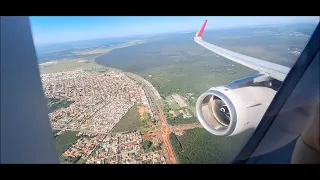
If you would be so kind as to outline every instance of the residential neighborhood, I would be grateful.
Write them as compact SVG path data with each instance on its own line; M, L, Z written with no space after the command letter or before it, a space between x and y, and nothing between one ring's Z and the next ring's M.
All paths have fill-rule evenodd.
M53 129L57 131L56 136L62 135L67 131L77 131L76 140L65 149L60 156L60 160L64 163L110 164L165 164L166 160L159 143L159 137L153 133L150 137L151 141L147 138L143 139L140 130L128 132L113 133L112 130L136 103L137 115L142 121L151 120L148 124L155 121L154 114L155 108L150 100L149 93L145 92L144 88L124 74L118 71L98 72L90 72L82 70L75 70L46 74L41 74L41 77L45 95L49 103L49 118ZM146 87L156 90L149 82ZM148 142L148 149L142 144ZM161 98L159 94L156 98Z
M122 73L113 71L105 73L93 72L87 72L83 70L76 70L74 71L70 71L46 74L41 74L42 81L46 97L49 98L63 99L73 103L68 107L58 109L53 112L49 113L50 119L53 129L76 130L105 133L109 132L120 120L135 103L146 107L151 117L154 117L148 100L144 91L136 82L132 80Z
M134 132L125 134L112 134L104 135L96 133L87 133L81 132L76 135L81 136L77 141L77 142L64 152L63 155L65 157L71 157L73 158L80 157L85 160L85 164L164 164L166 163L165 159L161 150L150 152L144 152L141 143L143 140L141 135L138 131Z

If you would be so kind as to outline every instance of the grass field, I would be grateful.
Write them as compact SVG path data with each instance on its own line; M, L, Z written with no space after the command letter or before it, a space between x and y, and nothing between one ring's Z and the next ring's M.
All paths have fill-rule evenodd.
M73 144L74 144L79 137L78 137L75 135L79 132L73 131L64 131L63 133L55 138L56 145L56 149L59 155L59 156L65 151Z
M177 110L181 109L179 105L177 103L173 103L172 105L171 103L171 107L175 110Z
M62 108L66 108L70 106L74 101L68 101L63 99L51 98L47 98L47 105L49 109L49 112L52 112Z
M142 125L140 118L140 117L137 106L135 105L129 109L129 110L122 118L119 122L112 130L113 133L119 132L130 131L135 130Z
M107 68L98 64L97 64L93 61L89 61L88 63L78 62L78 61L82 59L72 59L74 60L70 60L60 61L55 64L52 64L47 66L39 65L40 71L42 73L52 73L64 71L69 71L78 69L89 70L94 70L98 71L103 70L107 70Z
M61 155L59 158L60 163L63 164L82 164L87 160L85 159L84 159L79 156L75 157L65 156Z
M177 137L176 141L174 136L170 135L170 140L178 160L182 164L211 164L230 163L240 151L246 141L249 137L250 131L245 132L236 136L228 137L218 137L211 134L204 129L200 128L196 128L185 131L182 136L175 136Z
M179 117L171 118L173 117L167 118L167 121L170 126L171 125L176 125L183 124L194 123L199 122L197 118L198 117L193 116L195 117L185 118L181 117L183 116L177 116Z
M81 158L75 163L78 164L85 164L83 163L87 160L85 159Z

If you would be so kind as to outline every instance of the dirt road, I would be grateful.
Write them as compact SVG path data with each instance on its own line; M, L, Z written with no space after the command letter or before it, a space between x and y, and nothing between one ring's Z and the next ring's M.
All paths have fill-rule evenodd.
M159 118L161 125L160 124L161 130L162 138L164 145L166 148L165 152L169 158L171 164L177 164L177 161L175 157L174 152L171 146L169 136L171 132L165 116L163 112L161 103L156 96L157 92L154 92L155 89L150 87L145 81L147 81L145 79L135 74L131 73L126 73L129 77L136 81L141 83L147 95L150 95L150 99L153 101L149 103L156 106L154 107L156 107L159 117Z
M168 125L165 117L162 112L162 109L160 113L161 129L162 133L163 141L168 153L169 157L170 160L172 164L177 164L176 158L175 157L174 152L171 146L169 136L171 132L170 131L169 125Z

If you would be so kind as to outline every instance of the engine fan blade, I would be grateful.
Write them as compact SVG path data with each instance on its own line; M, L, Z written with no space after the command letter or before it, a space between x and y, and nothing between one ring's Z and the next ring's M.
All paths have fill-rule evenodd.
M228 108L226 104L219 98L215 97L212 101L213 105L212 106L212 110L213 114L219 123L224 126L228 126L230 123L230 113Z

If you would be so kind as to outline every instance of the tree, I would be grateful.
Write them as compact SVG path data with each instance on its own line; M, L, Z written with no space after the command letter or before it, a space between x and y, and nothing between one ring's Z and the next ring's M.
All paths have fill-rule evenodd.
M141 143L144 150L144 151L148 151L152 145L152 142L148 140L144 141L141 142L143 143Z
M75 157L72 161L72 164L75 164L79 159L80 161L81 156L79 156Z

